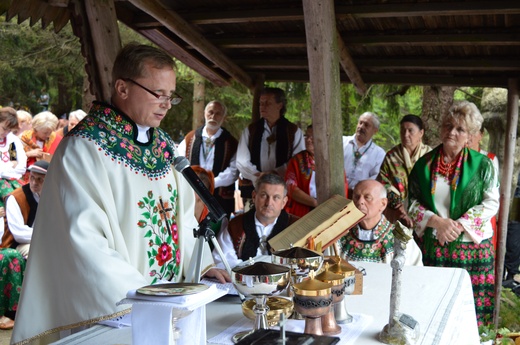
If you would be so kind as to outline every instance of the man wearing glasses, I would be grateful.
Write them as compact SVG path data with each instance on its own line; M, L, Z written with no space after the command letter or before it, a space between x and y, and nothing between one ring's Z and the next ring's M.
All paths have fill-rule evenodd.
M184 178L173 169L172 162L177 155L173 141L159 126L169 109L183 99L175 93L176 81L174 63L171 57L159 49L144 45L128 45L122 49L116 58L112 72L113 92L109 103L95 102L88 115L63 140L58 148L46 178L46 184L41 196L38 213L35 220L31 251L12 341L16 343L31 338L47 343L59 338L60 331L95 323L101 320L112 319L128 312L128 305L116 306L128 291L163 280L178 282L185 276L196 240L192 230L198 226L194 214L194 192ZM201 269L223 282L230 279L225 271L214 269L210 250L206 245Z

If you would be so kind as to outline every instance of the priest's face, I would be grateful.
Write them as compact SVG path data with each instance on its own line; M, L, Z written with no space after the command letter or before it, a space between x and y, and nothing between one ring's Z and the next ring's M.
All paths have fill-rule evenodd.
M142 76L132 80L128 79L123 80L119 78L116 82L116 90L117 96L114 105L119 108L133 120L136 124L147 127L158 127L172 105L167 97L162 97L158 98L151 93L161 96L173 96L176 86L176 76L174 70L170 67L156 68L150 63L144 63Z
M258 190L253 191L253 197L256 213L256 218L265 226L273 223L280 214L288 199L286 195L284 185L262 183L258 188Z

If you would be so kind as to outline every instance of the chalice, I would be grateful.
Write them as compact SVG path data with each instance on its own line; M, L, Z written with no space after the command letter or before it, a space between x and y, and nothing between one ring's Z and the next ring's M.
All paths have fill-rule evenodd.
M351 265L339 256L334 257L329 257L325 260L331 264L329 271L336 273L344 275L345 289L344 295L350 295L354 292L356 280L355 275L355 267ZM344 324L349 323L353 321L353 317L348 313L346 306L346 300L344 297L343 302L334 304L334 310L335 318L337 323Z
M321 324L323 333L327 335L335 335L341 333L341 327L337 323L335 317L335 306L343 302L344 298L345 288L345 284L344 275L342 274L335 273L329 270L329 265L327 262L325 265L325 269L314 278L318 280L332 285L331 289L333 306L330 308L328 313L321 317Z
M300 283L294 284L294 294L293 301L295 310L305 317L305 328L304 333L318 335L323 335L321 317L325 315L330 311L333 302L332 291L332 284L324 282L314 279L314 271L309 273L309 278L304 280Z
M232 269L232 282L237 291L248 297L253 297L256 302L252 309L255 314L255 322L254 329L250 331L240 332L233 336L233 342L236 343L246 336L260 329L269 329L268 325L267 316L269 309L267 302L267 297L280 294L288 286L290 279L290 269L284 266L263 262L257 262L243 266L238 266Z

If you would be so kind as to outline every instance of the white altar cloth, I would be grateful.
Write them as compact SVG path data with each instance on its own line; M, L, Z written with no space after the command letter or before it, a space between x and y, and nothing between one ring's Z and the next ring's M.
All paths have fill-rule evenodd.
M443 268L412 266L404 266L402 274L402 291L400 312L411 315L420 324L420 334L419 345L441 345L457 344L480 345L470 279L465 270L454 268ZM353 264L366 270L364 278L362 295L346 296L348 312L352 314L370 315L373 319L360 335L355 344L366 345L382 344L378 341L378 334L388 322L391 279L392 270L388 264L363 263ZM224 296L206 306L207 338L209 339L221 333L243 318L240 301L237 296ZM106 326L97 325L91 328L63 339L55 343L61 345L94 345L131 344L131 328L110 328Z

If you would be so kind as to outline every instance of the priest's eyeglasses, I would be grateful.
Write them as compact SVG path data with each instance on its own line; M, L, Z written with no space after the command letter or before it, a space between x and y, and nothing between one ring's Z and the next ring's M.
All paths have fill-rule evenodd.
M173 105L177 105L181 102L183 98L178 94L175 91L172 96L164 95L160 95L153 91L147 88L134 80L130 78L121 78L123 81L130 82L138 86L146 91L152 95L156 98L162 103L167 101Z

